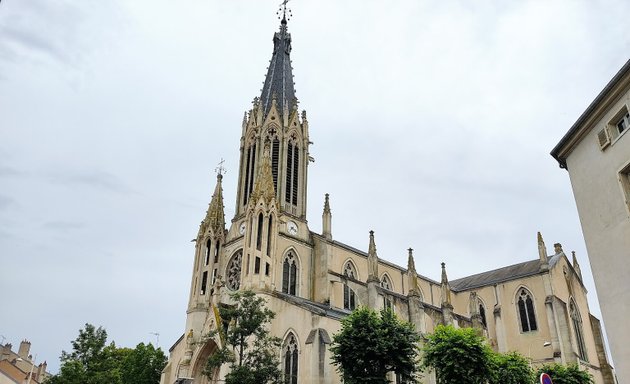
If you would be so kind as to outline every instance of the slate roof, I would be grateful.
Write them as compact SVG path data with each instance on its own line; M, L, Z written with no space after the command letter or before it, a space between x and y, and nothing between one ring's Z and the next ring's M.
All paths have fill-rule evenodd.
M289 113L296 104L296 101L290 56L291 48L291 36L287 31L287 22L285 17L281 22L280 31L275 33L273 38L274 48L272 56L261 94L261 101L263 109L265 115L269 112L274 95L276 97L278 110L282 114L286 105Z
M457 292L495 284L533 275L540 273L540 260L536 259L477 274L462 278L450 281L450 286L453 291ZM561 253L548 258L549 267L551 268L560 258L563 254Z

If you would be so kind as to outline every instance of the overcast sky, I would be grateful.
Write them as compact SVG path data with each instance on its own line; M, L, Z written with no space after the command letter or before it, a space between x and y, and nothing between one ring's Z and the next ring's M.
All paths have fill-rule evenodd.
M86 322L104 326L119 346L133 346L140 342L157 342L167 350L184 331L195 237L214 188L216 163L225 158L224 190L227 221L233 217L242 116L260 90L272 51L272 36L280 24L275 14L280 0L133 0L3 0L0 4L0 293L0 339L17 346L23 337L30 340L38 361L47 360L53 373L59 368L59 356ZM406 248L414 248L418 272L439 280L441 261L446 262L450 280L537 257L536 231L542 231L550 253L556 241L577 252L589 293L591 312L601 317L569 178L548 153L626 60L630 51L629 1L577 1L291 0L293 19L289 21L297 96L309 117L313 162L309 167L308 214L310 229L320 233L324 192L331 195L334 239L367 251L369 229L375 231L378 256L406 267Z

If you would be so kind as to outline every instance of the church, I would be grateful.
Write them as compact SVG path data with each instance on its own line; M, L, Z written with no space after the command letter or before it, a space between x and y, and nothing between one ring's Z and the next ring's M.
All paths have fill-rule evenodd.
M227 367L217 370L210 379L203 374L207 358L217 350L221 340L207 336L217 325L216 308L231 304L230 292L250 288L267 301L267 307L277 314L270 327L271 334L284 340L278 354L286 384L335 384L343 382L332 363L329 349L332 337L340 328L340 321L359 305L379 310L389 306L400 318L412 323L420 334L431 333L438 324L477 328L493 349L500 352L518 351L537 365L554 362L578 364L593 375L596 383L614 383L613 371L607 360L600 321L590 313L579 264L574 253L567 256L559 243L547 248L540 233L537 237L538 253L528 261L450 281L443 262L440 282L416 273L413 250L409 248L407 266L400 266L378 257L374 233L366 233L367 251L357 249L333 239L331 204L328 195L323 196L322 233L313 232L308 227L306 215L310 135L306 111L298 111L290 58L292 40L286 17L282 17L279 30L273 34L273 53L261 94L242 120L237 194L234 198L235 214L229 223L225 222L222 174L219 170L213 195L196 237L186 323L181 336L169 350L169 360L162 373L161 383L220 383L225 376ZM435 383L435 376L426 371L420 382ZM401 382L392 374L391 383Z

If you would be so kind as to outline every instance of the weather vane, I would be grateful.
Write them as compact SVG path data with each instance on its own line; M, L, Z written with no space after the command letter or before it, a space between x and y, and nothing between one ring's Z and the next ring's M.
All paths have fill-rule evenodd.
M291 9L287 7L287 3L291 0L284 0L280 3L279 8L278 12L277 10L278 19L283 19L287 21L292 17Z
M223 166L225 161L222 157L221 160L218 165L215 169L215 172L219 174L220 175L222 175L226 173L226 168Z

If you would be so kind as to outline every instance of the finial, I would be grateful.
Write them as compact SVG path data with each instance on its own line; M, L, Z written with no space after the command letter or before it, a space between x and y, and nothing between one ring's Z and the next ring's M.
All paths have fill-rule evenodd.
M441 264L442 272L441 281L444 285L444 283L448 283L447 273L446 272L445 264L443 261Z
M276 13L278 17L278 19L281 19L281 24L286 25L288 20L292 17L292 13L290 8L287 7L287 3L291 0L284 0L280 3L278 11ZM287 16L288 13L288 18Z
M562 245L560 243L556 243L555 242L554 247L555 254L558 254L563 252Z
M221 160L218 165L215 169L215 173L217 173L217 178L220 179L222 178L223 174L225 174L227 172L224 166L223 166L225 161L222 157Z

